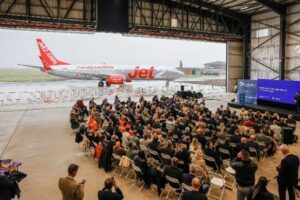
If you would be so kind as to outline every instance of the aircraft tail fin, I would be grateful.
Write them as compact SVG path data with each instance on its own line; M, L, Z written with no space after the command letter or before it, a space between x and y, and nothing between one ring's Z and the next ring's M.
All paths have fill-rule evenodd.
M51 68L50 67L54 65L69 65L69 63L62 61L58 60L53 54L47 46L43 41L43 40L39 38L36 40L37 42L40 54L40 56L39 56L44 66L45 70L48 70L49 72L49 68L51 71Z

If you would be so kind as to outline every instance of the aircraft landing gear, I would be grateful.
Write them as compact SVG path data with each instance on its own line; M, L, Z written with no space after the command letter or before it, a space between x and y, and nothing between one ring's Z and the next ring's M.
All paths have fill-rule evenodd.
M107 81L106 83L106 86L109 87L110 87L110 85Z
M105 82L102 81L98 82L98 87L104 87L104 83Z

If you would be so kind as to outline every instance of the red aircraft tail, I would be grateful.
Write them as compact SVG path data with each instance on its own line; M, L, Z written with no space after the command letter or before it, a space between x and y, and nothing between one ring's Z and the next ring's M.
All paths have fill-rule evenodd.
M51 66L56 65L69 65L69 63L58 60L48 48L44 42L43 42L41 38L37 39L38 49L39 47L40 54L39 58L40 58L44 66L46 72L51 70Z

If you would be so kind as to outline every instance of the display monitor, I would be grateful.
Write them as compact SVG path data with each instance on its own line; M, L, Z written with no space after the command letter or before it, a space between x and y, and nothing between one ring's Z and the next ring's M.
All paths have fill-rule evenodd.
M300 91L300 81L287 81L275 80L263 79L259 79L257 83L258 84L257 91L257 96L258 100L268 101L285 104L293 105L295 104L294 99L295 96L297 91Z

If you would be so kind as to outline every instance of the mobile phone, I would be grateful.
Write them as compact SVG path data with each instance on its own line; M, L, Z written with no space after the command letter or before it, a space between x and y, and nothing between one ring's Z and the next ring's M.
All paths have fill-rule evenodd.
M80 184L85 184L86 180L85 179L81 181Z

